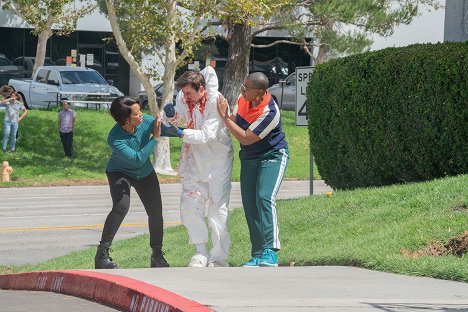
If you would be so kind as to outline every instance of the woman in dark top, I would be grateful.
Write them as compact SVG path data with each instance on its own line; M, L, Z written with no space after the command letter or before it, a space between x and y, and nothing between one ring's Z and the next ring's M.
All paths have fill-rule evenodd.
M100 243L95 258L95 269L113 269L118 267L109 256L109 249L116 233L129 209L130 201L130 188L134 187L142 202L147 213L152 253L150 263L151 267L169 267L162 251L163 235L163 223L161 193L158 179L150 160L150 156L158 142L161 131L161 122L156 120L152 116L144 115L140 110L140 106L136 100L130 97L122 96L113 101L110 108L110 113L117 123L111 130L108 137L108 143L112 150L112 154L107 164L106 172L109 183L113 206L105 222ZM166 135L173 136L173 128L169 126L162 130Z

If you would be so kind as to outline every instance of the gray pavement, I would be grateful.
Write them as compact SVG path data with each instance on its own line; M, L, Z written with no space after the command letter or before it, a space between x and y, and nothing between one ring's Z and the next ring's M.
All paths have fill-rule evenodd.
M120 287L91 288L91 293L111 292L104 303L109 304L120 298L126 297L124 311L157 311L154 301L171 305L185 298L196 302L219 312L244 312L315 311L319 312L336 311L396 311L468 311L468 284L431 278L407 276L352 267L332 266L310 267L246 268L239 267L223 268L178 268L99 270L79 271L84 276L95 275L99 277L95 272L111 274ZM61 311L50 308L61 307L68 301L70 307L62 311L101 311L98 307L85 300L68 300L66 295L51 295L27 291L0 291L0 311ZM90 281L71 288L81 293L83 288L97 283ZM174 295L167 295L166 290L184 298L174 299ZM102 311L113 311L110 307L102 306ZM33 306L26 299L31 293ZM69 282L63 282L60 287L70 286ZM191 307L176 311L192 311ZM124 281L120 277L130 278ZM143 291L143 287L152 291ZM142 292L135 294L134 290Z
M257 312L276 311L433 311L468 311L468 284L422 277L413 277L375 271L352 267L330 266L311 267L247 268L234 267L230 268L187 268L151 269L100 271L133 278L165 289L210 307L219 312L253 311Z
M0 265L20 265L28 263L37 263L78 250L97 245L99 241L105 219L111 208L111 200L107 184L97 186L38 187L18 188L0 188ZM147 216L139 197L132 188L130 209L116 236L116 240L126 239L142 234L148 233ZM180 215L179 211L181 188L181 184L161 184L165 226L180 224ZM284 181L278 197L283 199L309 195L309 181ZM233 183L230 207L235 208L242 207L239 183ZM321 181L314 181L316 193L320 194L330 189Z

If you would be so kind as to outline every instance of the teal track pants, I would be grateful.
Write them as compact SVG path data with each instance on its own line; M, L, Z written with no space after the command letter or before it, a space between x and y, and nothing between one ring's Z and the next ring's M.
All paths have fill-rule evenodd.
M246 158L245 154L242 150L240 151L241 169L240 182L242 199L245 215L249 230L252 247L251 253L253 257L260 257L264 249L268 248L277 251L280 249L279 231L276 207L276 197L284 177L289 159L289 150L286 148L278 151L271 151L259 157L251 159Z

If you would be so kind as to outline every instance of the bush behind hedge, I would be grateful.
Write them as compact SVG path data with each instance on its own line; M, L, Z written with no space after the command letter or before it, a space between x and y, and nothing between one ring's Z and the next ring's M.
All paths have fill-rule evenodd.
M319 171L326 182L334 188L345 189L360 187L385 185L404 182L428 180L444 176L467 173L468 152L468 43L453 43L414 45L402 48L390 48L330 61L315 68L307 89L309 128L312 149Z

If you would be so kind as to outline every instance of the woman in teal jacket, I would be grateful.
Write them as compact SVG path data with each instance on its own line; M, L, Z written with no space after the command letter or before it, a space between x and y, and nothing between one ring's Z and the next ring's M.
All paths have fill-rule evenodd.
M109 249L114 238L129 209L130 203L130 188L134 187L142 202L147 213L152 253L150 263L151 267L169 267L162 250L163 233L162 203L159 182L150 159L150 156L158 142L158 138L161 134L161 122L156 120L151 116L143 115L137 101L130 97L122 96L113 101L110 108L110 112L116 123L108 135L108 143L112 150L112 154L107 164L106 172L109 183L113 206L105 221L101 239L95 258L95 269L113 269L118 267L109 256ZM181 130L173 126L163 126L163 135L170 136L181 136Z

